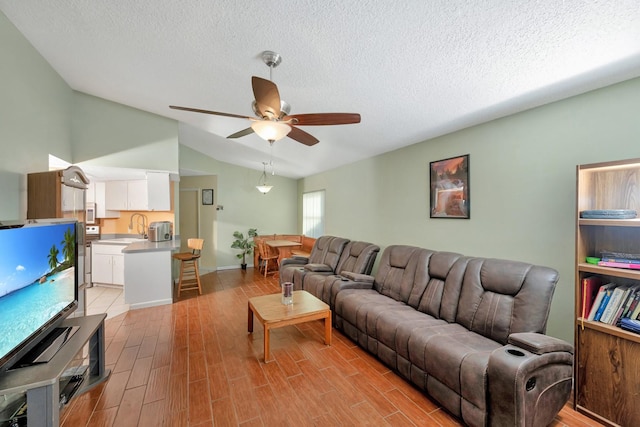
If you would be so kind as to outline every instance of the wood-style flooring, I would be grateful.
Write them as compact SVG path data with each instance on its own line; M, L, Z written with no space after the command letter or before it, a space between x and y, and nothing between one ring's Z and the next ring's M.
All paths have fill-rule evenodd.
M272 277L264 278L252 269L244 271L237 269L203 275L203 296L194 291L186 292L175 304L129 311L106 321L106 363L113 372L109 381L74 399L61 414L61 424L68 427L87 426L346 426L461 426L460 422L422 393L399 377L335 329L331 347L323 344L323 321L272 330L271 353L275 360L265 364L263 360L263 328L255 321L253 335L247 334L247 299L253 296L279 292L277 280ZM567 405L551 426L595 426L599 424L575 412Z

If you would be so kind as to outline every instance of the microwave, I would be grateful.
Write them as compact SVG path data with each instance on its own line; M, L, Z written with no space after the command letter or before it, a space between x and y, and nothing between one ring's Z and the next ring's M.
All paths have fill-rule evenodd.
M85 216L86 224L95 224L96 218L96 210L95 203L86 203L86 207Z

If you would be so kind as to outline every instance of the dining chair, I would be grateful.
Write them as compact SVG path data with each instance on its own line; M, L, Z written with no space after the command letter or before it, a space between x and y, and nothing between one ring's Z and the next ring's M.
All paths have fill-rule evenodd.
M178 286L178 298L180 297L181 291L193 290L197 289L199 294L202 294L201 282L200 281L198 265L198 261L201 255L202 248L204 243L204 239L192 238L187 239L187 247L192 251L177 253L172 255L173 258L180 261L180 272Z
M279 257L279 253L276 248L272 248L263 241L260 243L261 247L261 252L263 253L262 260L264 263L263 268L264 268L263 272L265 277L267 276L269 269L270 263L275 262L277 267L271 272L275 273L278 272L279 265L278 261Z
M265 260L264 258L266 254L265 255L263 246L264 242L264 239L260 238L260 239L254 237L255 249L257 257L256 256L257 261L256 265L258 266L258 270L261 274L263 270L265 265Z

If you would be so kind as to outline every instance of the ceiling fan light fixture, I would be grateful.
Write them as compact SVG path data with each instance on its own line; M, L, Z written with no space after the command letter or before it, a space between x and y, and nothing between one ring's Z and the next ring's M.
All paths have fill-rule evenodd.
M260 120L258 121L254 121L251 125L251 127L255 133L263 139L267 141L277 141L285 137L292 129L290 125L281 122L268 120Z

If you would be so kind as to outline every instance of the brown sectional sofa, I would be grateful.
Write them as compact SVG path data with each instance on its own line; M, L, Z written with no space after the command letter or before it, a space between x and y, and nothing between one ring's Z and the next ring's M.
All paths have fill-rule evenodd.
M283 260L279 269L280 283L293 282L295 290L303 289L303 283L307 276L314 277L323 281L325 276L354 273L363 274L370 274L372 270L377 255L380 250L379 246L367 242L351 241L345 238L330 236L322 236L315 241L309 257L297 256Z
M302 287L330 304L335 320L334 325L362 347L375 355L389 367L427 393L453 414L472 426L544 426L549 424L569 399L572 383L573 346L564 341L544 335L552 297L558 278L557 272L549 268L513 261L468 257L455 253L441 252L410 246L393 245L383 251L375 277L357 273L317 276L309 271L303 278Z

